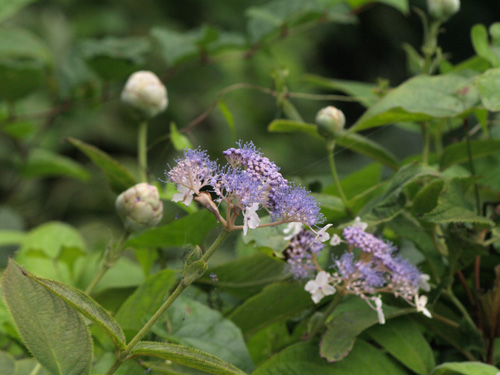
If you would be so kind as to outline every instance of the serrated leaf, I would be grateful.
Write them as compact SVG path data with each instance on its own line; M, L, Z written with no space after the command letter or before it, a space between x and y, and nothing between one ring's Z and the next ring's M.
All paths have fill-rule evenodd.
M217 357L193 348L180 345L166 343L142 341L137 344L131 352L131 356L135 357L140 356L151 356L160 358L189 367L201 370L212 374L221 375L246 375L241 370Z
M17 12L27 5L34 1L35 0L10 0L8 1L4 1L0 2L0 22L1 22Z
M335 79L330 79L315 75L309 74L304 77L305 81L315 86L342 92L349 95L358 101L367 108L376 103L379 99L375 92L375 86L370 84L354 81L350 81Z
M113 191L118 194L135 185L137 182L131 173L123 166L104 152L93 146L79 140L72 138L67 138L67 140L90 158L94 164L100 168L104 173Z
M192 149L193 147L191 143L187 137L179 132L174 122L170 122L170 137L173 145L175 149L179 151L184 150L187 148Z
M37 177L58 176L68 177L78 179L82 181L86 181L90 178L90 174L83 166L69 158L56 154L49 150L39 149L34 149L31 152L25 165L23 166L22 171L25 176L31 178Z
M37 360L53 375L82 375L89 374L92 363L92 344L90 334L87 327L79 314L61 299L47 290L37 282L25 275L22 270L14 261L10 260L9 264L2 277L2 293L19 332L26 346Z
M90 297L80 290L56 281L40 278L28 273L25 275L35 281L52 293L63 300L83 315L94 323L108 335L113 341L118 349L123 349L127 346L125 336L120 326L106 310Z
M478 92L473 83L473 78L453 73L439 76L418 76L410 79L393 89L379 101L368 109L358 121L349 130L355 132L377 126L400 122L414 121L418 122L430 120L436 118L447 118L459 116L474 108L479 102Z
M440 170L444 170L453 165L470 161L469 160L468 148L466 140L465 142L455 143L445 148L440 160ZM500 139L489 139L485 140L470 140L470 146L473 159L479 158L498 153L500 153Z
M271 122L268 126L268 131L271 132L281 133L286 132L300 132L308 134L316 137L320 137L317 131L317 126L314 124L306 123L298 121L286 120L279 119Z
M422 332L413 320L406 317L400 317L389 321L384 325L375 325L367 331L367 334L376 342L404 365L414 372L420 375L428 375L435 365L435 362L431 347L423 336Z
M352 349L358 335L368 328L378 323L378 315L366 302L357 297L344 300L334 312L332 318L327 324L327 330L321 339L320 348L320 356L331 362L336 362L341 360L347 356ZM414 309L400 309L387 305L383 305L383 310L386 320L398 316L414 311Z
M481 24L477 24L472 27L471 32L471 38L474 49L477 55L483 58L489 62L493 66L498 66L499 62L498 58L492 50L491 51L490 44L488 38L488 34L487 30L485 26Z
M482 103L487 110L491 111L500 111L500 95L499 91L500 85L500 68L494 68L496 69L491 69L476 77L475 82L480 94Z
M394 170L399 169L399 163L394 155L388 150L371 140L359 134L342 131L336 140L338 145L347 148L364 155L370 157Z
M499 369L493 366L484 363L476 362L449 362L438 366L432 371L431 375L498 375Z
M382 352L366 342L358 339L350 355L343 360L332 364L328 362L319 356L316 342L300 342L289 346L263 363L252 375L304 375L308 374L335 375L359 375L369 373L373 375L404 375L408 373L400 366L395 363Z

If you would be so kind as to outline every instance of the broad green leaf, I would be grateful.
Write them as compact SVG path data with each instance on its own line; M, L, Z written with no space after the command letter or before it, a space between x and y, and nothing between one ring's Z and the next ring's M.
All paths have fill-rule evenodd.
M231 132L232 138L235 139L236 137L236 130L234 120L234 118L229 108L225 102L221 100L218 100L217 105L217 106L221 112L224 117L229 128Z
M14 61L14 60L0 60L0 75L2 79L0 83L0 98L10 101L17 101L41 86L45 77L45 73L43 63L39 61L25 60Z
M361 154L370 157L396 171L399 167L399 163L396 158L391 152L380 145L361 135L346 131L340 133L336 141L338 145L352 150Z
M214 273L217 277L215 284L207 273L199 279L197 283L212 285L221 290L242 299L248 298L253 295L261 291L265 286L274 282L282 281L287 276L284 272L285 266L285 262L261 253L239 258L230 262L214 267L210 268L208 273ZM258 231L252 231L247 234L249 234Z
M454 178L450 181L446 181L445 185L438 200L438 204L433 210L422 216L422 220L429 221L433 223L473 223L484 224L489 226L493 226L494 222L488 218L478 215L475 211L475 207L474 198L467 194L473 187L476 182L477 178L473 177L467 177L465 178Z
M4 1L0 2L0 22L15 14L16 13L24 7L34 1L35 0L7 0L9 1Z
M205 371L211 374L222 375L245 375L245 373L232 365L215 356L196 349L180 345L166 343L141 341L135 346L131 353L132 357L143 356L149 356L161 358L179 364L189 367Z
M287 236L282 232L287 226L281 225L279 226L274 226L262 228L259 228L259 230L253 231L249 231L242 239L245 244L252 244L256 247L262 250L268 249L272 249L275 255L281 254L284 249L288 246L289 242L283 238ZM261 224L265 224L270 222L271 218L268 216L261 219Z
M426 375L435 367L435 363L432 349L424 337L421 331L414 321L406 317L400 317L389 321L384 325L375 325L366 332L370 337L404 365L414 372L420 375Z
M481 24L477 24L472 27L471 32L471 37L473 46L475 51L477 55L487 60L493 66L499 66L499 59L491 49L487 30L485 26Z
M271 132L281 133L286 132L302 132L316 137L320 137L317 131L317 127L315 124L311 124L297 121L287 120L278 119L271 122L268 126L268 131Z
M379 99L375 92L376 86L369 84L360 82L335 79L330 79L315 75L309 74L310 75L305 75L304 80L313 85L318 87L342 92L349 95L360 102L364 106L368 108L377 102Z
M142 327L146 323L148 318L156 312L169 294L170 290L174 287L177 280L175 271L166 269L152 275L130 295L117 312L115 318L127 335L135 335Z
M92 344L90 334L86 325L78 312L37 282L27 276L24 271L11 259L2 277L2 292L7 305L22 338L26 346L36 359L53 375L82 375L89 374L92 363Z
M83 181L87 181L90 177L90 175L86 169L78 163L69 158L52 152L52 151L41 149L34 149L30 154L28 159L22 170L24 175L31 178L36 177L44 177L61 176L73 178Z
M326 209L332 211L341 213L345 213L345 207L341 199L338 197L326 194L317 193L313 193L311 194L320 204L322 209Z
M436 207L439 197L444 185L444 180L440 179L436 179L428 183L418 191L413 200L413 212L417 217L427 213Z
M321 339L320 348L320 353L321 357L326 359L330 362L336 362L341 360L349 354L353 347L358 335L368 328L378 323L378 315L367 303L359 298L349 298L341 303L334 313L332 318L327 324L327 330ZM387 305L383 305L383 310L386 320L412 312L414 308L400 309Z
M397 9L403 13L407 14L409 10L409 7L408 0L347 0L348 3L354 8L358 8L365 5L369 3L377 2L384 3L388 5L392 6Z
M447 118L459 116L464 114L479 103L479 95L473 83L473 78L457 74L449 74L440 76L429 76L423 75L412 78L393 89L379 101L367 110L359 120L349 130L355 132L377 126L400 122L414 121L418 122L430 120L434 118Z
M67 138L67 140L90 158L94 164L100 168L104 173L113 191L118 194L126 190L136 184L137 182L131 173L123 166L104 152L93 146L73 138Z
M4 374L6 375L15 373L15 362L14 357L12 357L9 353L2 351L0 351L0 374Z
M332 364L321 358L318 353L318 348L316 342L300 342L290 346L272 357L261 365L252 375L304 375L308 374L335 375L359 375L368 373L374 375L403 375L408 373L402 367L395 363L387 356L382 352L364 341L358 339L351 353L344 360Z
M444 170L451 166L456 164L468 162L469 160L468 147L467 142L455 143L445 148L440 160L440 170ZM500 152L500 139L488 139L484 140L470 140L470 146L473 159L479 158L495 154Z
M40 366L38 362L35 359L31 358L23 358L25 359L17 360L16 363L16 368L14 374L15 375L32 375L35 368L38 368L38 373L37 371L36 375L50 375L49 372L42 367L42 368L38 367Z
M412 75L416 75L422 73L425 64L425 60L415 48L411 44L407 43L403 43L403 48L406 53L407 66L408 72ZM440 67L441 73L445 73L442 65ZM448 63L444 60L442 60L442 64L444 64ZM451 67L449 70L452 71Z
M0 246L9 245L16 245L21 244L25 237L26 237L26 233L21 231L11 230L0 230Z
M273 284L267 287L261 292L248 299L230 314L229 318L239 326L244 335L249 335L270 324L278 321L297 316L304 310L313 306L310 294L304 291L303 286L296 282L284 282Z
M208 233L216 227L217 223L215 218L211 213L206 210L201 210L197 212L186 216L161 227L157 227L147 231L128 241L126 246L137 247L181 247L189 244L196 245L200 245L203 241Z
M0 27L0 60L40 62L43 66L48 66L52 64L53 58L49 49L42 40L32 33L24 29L8 27ZM7 2L11 4L18 0L15 0Z
M3 126L3 131L8 134L15 139L22 140L27 138L34 134L40 127L35 123L30 121L14 121L16 122L9 123Z
M484 363L476 362L449 362L441 365L437 366L431 374L434 375L497 375L500 370L496 367Z
M378 163L372 163L363 168L348 175L341 180L341 185L348 200L354 199L368 190L379 184L381 179L382 165ZM333 183L323 189L323 193L331 195L338 196L339 194L336 186Z
M49 291L60 298L98 326L113 340L117 348L122 349L126 347L125 341L125 336L120 326L113 317L88 295L77 289L59 282L37 277L31 274L26 274L29 278L37 282Z
M188 346L198 349L210 354L214 355L246 372L252 371L254 367L240 329L233 322L226 318L218 311L211 309L204 304L193 299L181 296L170 306L165 315L163 323L154 327L153 332L158 336L171 342Z
M170 127L170 137L173 145L175 149L179 151L183 150L187 148L192 149L193 147L191 143L187 137L179 132L174 122L171 122Z
M491 69L476 77L475 82L480 94L482 103L487 110L491 111L500 111L500 95L499 91L500 85L500 68L494 68L496 69Z
M82 56L91 68L104 80L111 81L124 80L135 71L139 70L146 63L146 56L150 48L148 40L145 38L136 37L124 38L106 37L106 38L95 40L90 39L82 41L79 46Z

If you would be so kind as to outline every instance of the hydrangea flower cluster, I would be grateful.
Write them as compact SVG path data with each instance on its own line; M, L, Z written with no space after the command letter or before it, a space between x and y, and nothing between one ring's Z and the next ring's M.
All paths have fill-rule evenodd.
M315 268L315 266L312 260L314 254L319 253L324 247L323 243L316 240L315 236L312 232L302 228L299 232L293 235L290 239L290 243L283 253L288 264L290 271L294 276L295 279L302 279L310 277Z
M299 222L310 228L324 221L318 202L302 187L290 183L282 176L277 166L255 148L252 142L244 144L240 142L237 148L231 148L223 152L228 162L225 167L221 167L215 162L210 160L206 152L199 149L184 151L184 157L176 160L177 165L169 170L166 174L170 181L177 184L178 193L173 196L173 201L183 203L187 206L195 199L209 209L228 230L243 229L245 235L249 229L258 228L260 221L257 211L262 208L270 214L273 220L270 225L277 225L282 223ZM226 220L221 216L209 194L201 190L203 189L216 194L215 203L227 203ZM234 225L236 218L243 213L243 226Z
M381 293L390 293L402 298L411 305L428 317L432 316L425 306L427 302L427 296L419 296L419 289L430 291L427 283L429 276L420 272L417 268L406 259L397 254L397 248L390 243L384 241L365 231L366 226L357 219L356 224L343 229L343 241L338 236L333 238L331 244L337 244L342 241L348 244L349 250L339 258L334 260L333 273L329 273L322 270L318 273L315 280L310 280L305 286L306 291L310 292L315 303L319 302L324 296L333 294L337 292L344 294L352 294L360 296L377 312L380 324L384 324L385 320L382 307Z

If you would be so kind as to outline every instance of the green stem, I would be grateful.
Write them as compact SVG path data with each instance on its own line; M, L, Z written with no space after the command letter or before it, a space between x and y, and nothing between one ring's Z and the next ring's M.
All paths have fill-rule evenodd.
M433 58L436 53L438 49L438 39L439 29L441 25L442 21L433 20L425 31L424 39L424 43L422 47L422 51L425 59L424 62L423 73L428 75L432 73L434 67L434 63Z
M462 314L466 320L470 323L472 327L476 327L476 325L470 316L467 310L460 301L454 294L451 289L447 289L446 295Z
M470 168L473 176L476 176L475 168L474 165L472 152L470 140L469 129L468 121L469 120L465 119L463 121L464 123L466 139L466 144ZM481 208L479 192L478 184L474 182L474 190L476 205L477 214L481 216Z
M308 336L308 339L312 339L318 335L320 331L324 326L327 320L341 301L342 301L344 295L338 292L337 292L334 296L333 300L332 300L320 319L318 320L312 329Z
M345 210L348 216L353 217L351 210L348 205L347 199L343 191L336 169L334 156L335 140L331 139L327 141L327 147L329 163L334 182L345 208Z
M421 125L423 136L424 145L423 148L423 153L422 160L424 164L428 164L429 156L430 142L430 138L429 125L427 122L423 122Z
M184 277L179 283L174 291L156 312L150 319L132 339L127 346L117 357L111 368L107 371L106 375L112 375L126 360L137 343L142 339L165 312L179 296L190 284L185 282ZM226 230L222 230L222 231L202 257L199 259L202 261L207 261L217 248L220 247L230 234L230 232Z
M148 124L146 120L144 120L139 124L138 137L138 161L140 172L140 178L142 182L147 182L147 134Z

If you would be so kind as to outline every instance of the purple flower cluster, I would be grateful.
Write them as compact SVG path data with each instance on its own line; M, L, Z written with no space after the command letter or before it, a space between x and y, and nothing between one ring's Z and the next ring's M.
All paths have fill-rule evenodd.
M299 233L292 237L288 246L283 253L288 264L291 272L294 276L295 279L301 279L310 277L315 268L312 259L312 255L320 252L324 248L324 244L315 240L315 235L310 231L303 229Z
M194 195L198 195L203 187L210 186L217 197L216 202L226 201L230 209L236 208L243 211L256 204L268 211L275 222L281 220L285 222L300 222L308 226L313 226L324 221L318 202L302 187L293 185L283 178L277 166L257 150L252 142L244 144L238 143L239 148L231 148L223 152L229 164L223 168L219 167L216 162L210 161L205 151L198 149L184 151L184 158L177 160L177 165L166 173L170 181L176 183L179 193L175 195L175 200L189 205Z

